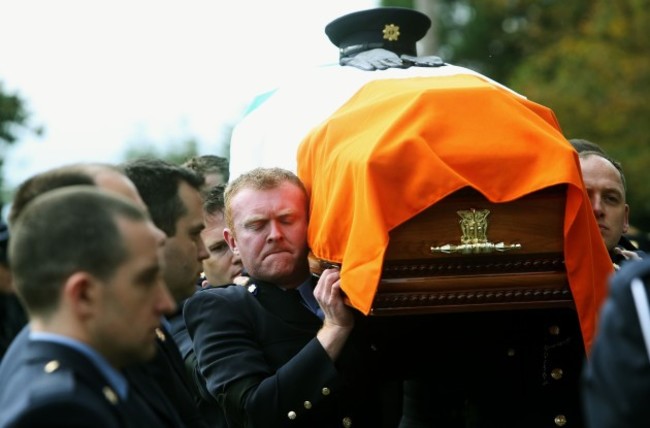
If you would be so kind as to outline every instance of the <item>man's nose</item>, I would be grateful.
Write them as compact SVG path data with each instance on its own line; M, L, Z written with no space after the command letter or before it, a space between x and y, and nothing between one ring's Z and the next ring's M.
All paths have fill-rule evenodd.
M209 258L209 253L202 239L198 239L197 242L197 258L199 262L201 262L206 259Z
M168 288L165 282L161 280L160 283L159 292L157 300L157 309L159 313L166 314L171 314L175 312L177 308L177 305Z
M602 208L602 199L599 195L595 194L590 196L590 203L591 201L592 210L594 214L597 218L603 215L604 213L603 209Z
M269 234L267 240L269 241L281 239L283 236L282 229L280 223L276 221L271 221L269 224Z

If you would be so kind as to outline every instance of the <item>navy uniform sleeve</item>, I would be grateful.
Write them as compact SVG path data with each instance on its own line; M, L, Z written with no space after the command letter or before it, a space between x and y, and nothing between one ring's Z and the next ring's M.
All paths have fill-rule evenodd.
M315 331L304 331L288 326L270 314L241 286L200 291L188 300L184 308L184 318L195 348L200 373L205 380L208 391L222 406L230 423L235 426L272 427L285 426L289 419L299 418L303 421L316 413L316 409L328 409L330 397L342 386L342 381L334 364L315 337Z
M650 260L626 263L613 277L610 286L610 293L601 310L598 332L583 374L583 398L586 420L590 428L632 427L647 427L650 420L650 407L647 402L650 392L650 352L646 342L650 327L647 319L649 308L648 295L650 267Z

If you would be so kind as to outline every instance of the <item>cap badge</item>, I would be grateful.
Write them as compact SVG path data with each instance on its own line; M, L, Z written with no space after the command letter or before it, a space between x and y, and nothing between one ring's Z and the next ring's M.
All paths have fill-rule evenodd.
M396 41L398 40L400 35L399 26L397 26L393 24L386 24L383 30L383 38L389 41Z

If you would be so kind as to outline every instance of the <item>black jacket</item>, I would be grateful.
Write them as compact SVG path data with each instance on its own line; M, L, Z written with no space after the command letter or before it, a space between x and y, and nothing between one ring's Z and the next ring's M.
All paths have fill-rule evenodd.
M349 423L354 427L381 427L380 408L376 379L367 376L372 363L369 347L353 332L337 362L332 362L323 348L315 337L322 324L321 320L303 304L298 291L285 291L275 285L252 279L248 287L232 286L201 290L190 298L184 306L184 318L194 344L199 368L209 392L215 400L221 403L232 427L307 427L311 428L345 426Z
M15 352L0 365L0 410L0 428L77 427L119 428L154 427L159 426L159 421L130 391L125 401L121 400L112 389L102 374L86 356L67 346L44 341L29 341L28 330L25 329L12 346Z
M644 338L641 321L644 313L648 312L650 288L650 260L646 259L641 261L628 262L611 278L609 295L602 308L599 323L599 327L590 356L583 374L583 398L585 415L589 428L638 427L647 427L650 420L650 407L647 402L650 395L650 351L647 341L650 337Z

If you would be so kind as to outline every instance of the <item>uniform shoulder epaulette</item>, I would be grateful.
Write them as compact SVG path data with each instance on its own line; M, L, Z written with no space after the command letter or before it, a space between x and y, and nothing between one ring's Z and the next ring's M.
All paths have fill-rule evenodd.
M36 363L32 370L39 370L45 373L45 376L38 376L34 378L31 390L34 396L43 396L65 394L74 392L76 383L75 375L73 370L57 360L53 359L48 361L40 361Z

